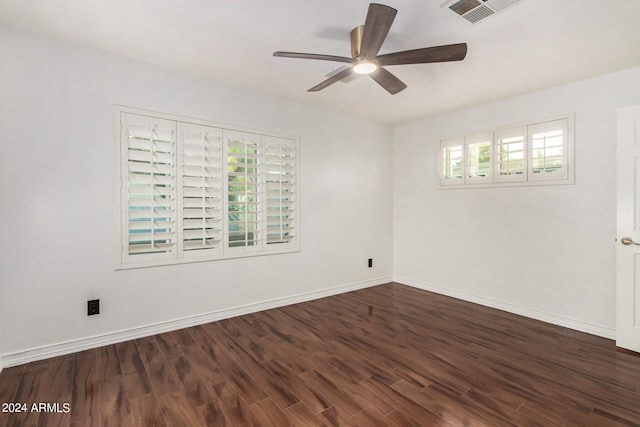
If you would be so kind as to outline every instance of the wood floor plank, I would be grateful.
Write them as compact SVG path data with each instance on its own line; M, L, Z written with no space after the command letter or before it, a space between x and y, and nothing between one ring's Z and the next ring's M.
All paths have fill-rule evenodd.
M288 417L295 426L300 427L326 427L326 424L319 419L303 402L301 402L283 410L284 414Z
M240 425L249 427L263 425L251 410L249 406L236 389L229 382L222 382L213 386L215 397L215 401L226 418L230 421L232 425Z
M287 426L500 426L640 427L640 356L617 350L613 341L397 284L388 284L256 313L4 369L0 375L0 400L44 405L47 410L0 414L0 427L41 425L66 426ZM55 404L71 403L70 413L58 412Z
M256 384L271 400L277 406L282 409L286 408L300 402L299 398L290 390L288 386L270 375L268 373L259 362L256 360L231 338L223 341L223 345L231 356L241 365L243 370L254 380Z
M266 398L250 405L251 410L264 426L283 427L295 427L291 421L284 413L270 398Z
M133 398L129 399L131 410L134 420L136 426L154 426L158 427L167 426L161 407L156 397L153 393L149 393Z
M181 350L174 337L171 333L163 333L154 336L157 344L165 359L170 359L182 356Z
M197 343L193 335L190 330L182 330L172 333L182 352L184 358L188 364L194 375L198 376L207 383L212 385L225 381L226 377L221 373L221 365L217 358L215 351L207 342Z
M328 426L335 427L356 427L357 425L350 420L340 409L335 406L331 406L320 413L319 415L324 421Z
M337 407L348 418L364 409L363 407L341 388L324 375L316 370L312 370L298 375L309 388L314 390L323 395L331 405Z
M228 420L220 408L215 402L210 402L206 404L198 407L195 410L196 415L200 421L200 424L204 426L217 426L224 427L232 425Z
M145 372L145 369L137 347L134 340L116 344L117 351L122 373L125 374Z
M99 415L99 392L97 363L94 351L93 354L74 358L74 367L72 391L72 401L73 409L71 417L73 421L81 420Z
M163 356L157 343L154 337L149 337L136 340L140 355L142 360L154 393L158 396L168 393L173 393L180 390L179 383Z
M388 427L389 425L386 421L376 415L372 413L366 409L363 410L354 415L350 417L349 421L357 426L366 427Z
M296 396L315 414L319 413L331 406L333 404L321 392L311 386L307 385L287 364L279 360L271 360L266 365L268 371L281 382L286 383Z
M98 374L98 378L103 379L109 378L113 376L121 375L122 373L116 345L110 345L96 349L96 364Z
M168 426L175 427L196 427L201 426L200 421L185 395L181 391L169 394L164 394L158 398L165 420Z
M135 372L128 374L122 376L125 389L129 398L139 397L139 396L150 393L152 392L152 388L151 383L146 372L144 371L142 372Z
M123 375L119 375L99 380L99 407L98 412L105 417L109 416L116 420L130 418L132 414L129 397L126 391Z
M213 397L211 386L212 383L206 381L199 373L197 369L194 369L191 363L184 355L178 358L167 360L170 366L181 384L184 395L192 408L203 405L208 402L212 401Z

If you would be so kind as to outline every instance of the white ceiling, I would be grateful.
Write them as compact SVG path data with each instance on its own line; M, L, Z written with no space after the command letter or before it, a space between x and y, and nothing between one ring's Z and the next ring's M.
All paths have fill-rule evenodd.
M393 97L365 75L347 83L339 82L317 93L307 93L307 89L322 81L338 63L273 57L272 52L279 50L350 56L349 31L364 22L369 1L362 0L0 0L0 22L93 47L200 75L257 91L389 124L396 124L457 110L533 91L640 65L640 0L526 0L474 26L442 6L445 0L385 0L384 4L397 8L399 12L380 53L462 42L468 43L468 55L463 62L393 66L388 68L409 86Z

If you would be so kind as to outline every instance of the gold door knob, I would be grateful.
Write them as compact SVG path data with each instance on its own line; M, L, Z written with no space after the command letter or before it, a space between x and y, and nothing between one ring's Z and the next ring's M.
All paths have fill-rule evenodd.
M632 245L640 245L640 243L638 243L634 242L632 238L628 237L624 237L621 239L621 243L626 246Z

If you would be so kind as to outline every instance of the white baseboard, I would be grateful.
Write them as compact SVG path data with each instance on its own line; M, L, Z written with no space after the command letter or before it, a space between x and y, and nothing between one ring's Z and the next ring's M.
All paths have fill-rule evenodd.
M0 356L0 373L2 368L14 366L94 348L180 329L242 315L284 306L312 300L387 283L392 281L391 275L334 287L245 305L217 311L119 331L40 347L12 353L5 354Z
M394 276L394 282L402 284L467 301L538 320L575 330L610 339L616 340L616 332L615 328L598 325L545 312L514 304L468 293L404 277Z

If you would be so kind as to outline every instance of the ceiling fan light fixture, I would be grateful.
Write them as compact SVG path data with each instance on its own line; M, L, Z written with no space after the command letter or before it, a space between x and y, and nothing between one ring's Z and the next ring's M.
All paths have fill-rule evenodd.
M308 53L277 51L272 54L279 57L334 61L349 64L329 76L319 84L309 89L308 92L317 92L339 81L354 77L360 74L367 74L390 94L394 95L405 89L407 85L386 69L385 66L412 64L459 61L464 59L467 53L467 43L452 44L395 52L379 55L380 50L388 34L397 12L395 8L372 2L369 6L364 26L357 26L351 33L351 57ZM521 0L447 0L454 3L498 1L516 2Z
M377 70L378 66L375 61L365 60L361 60L353 64L353 72L360 74L370 74Z

